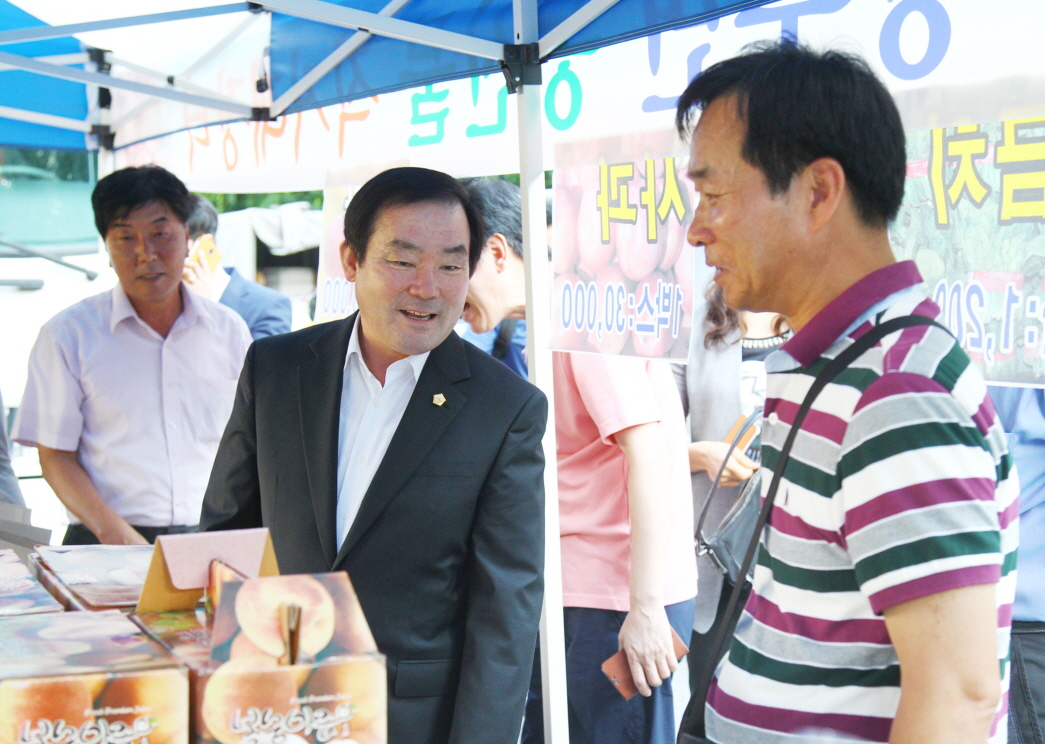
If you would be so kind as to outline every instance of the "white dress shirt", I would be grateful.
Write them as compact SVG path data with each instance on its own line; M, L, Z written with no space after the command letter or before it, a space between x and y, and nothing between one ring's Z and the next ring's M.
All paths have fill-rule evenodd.
M340 549L358 512L361 503L396 431L430 352L409 356L390 365L387 370L384 387L370 371L363 360L359 344L358 315L347 350L340 408L338 453L338 483L336 516L337 544Z
M88 298L61 312L43 326L30 356L27 384L11 437L24 444L74 452L101 497L120 516L134 526L197 525L215 453L232 408L237 381L251 337L243 320L233 310L191 293L183 283L181 290L185 307L165 339L138 317L121 286Z

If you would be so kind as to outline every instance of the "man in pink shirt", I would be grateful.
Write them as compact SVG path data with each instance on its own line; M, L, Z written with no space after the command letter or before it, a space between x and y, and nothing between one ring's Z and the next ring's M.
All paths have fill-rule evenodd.
M670 631L686 637L692 625L695 605L696 570L691 531L692 513L684 418L670 368L664 361L585 354L556 353L554 358L560 518L571 743L673 742L675 731L670 677L677 667ZM606 680L599 665L619 648L624 650L641 696L626 702Z
M688 639L695 609L696 571L692 532L692 506L685 417L668 362L635 358L556 352L553 359L568 700L571 744L670 744L676 738L670 677L677 667L671 630ZM493 326L517 310L522 272L505 267L523 261L517 253L499 248L499 235L489 236L469 285L470 317ZM501 211L520 208L517 188L510 200L502 183L490 188L485 179L469 180L468 189L487 224L502 224ZM626 702L601 671L601 663L623 648L640 694ZM539 705L532 704L541 678L537 669L533 677L522 742L532 744L544 740Z

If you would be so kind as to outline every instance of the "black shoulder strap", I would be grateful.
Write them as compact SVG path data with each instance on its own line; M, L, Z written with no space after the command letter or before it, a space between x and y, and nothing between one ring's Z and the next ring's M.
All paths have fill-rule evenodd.
M699 552L708 551L707 542L703 534L703 528L710 511L710 507L719 491L719 484L731 456L733 452L748 430L755 425L757 420L761 418L762 413L761 409L756 409L743 422L731 441L724 458L715 476L701 511L695 531L695 538L697 542Z
M892 319L872 328L828 363L815 378L795 417L775 465L773 475L739 574L741 578L733 588L723 617L732 619L749 570L756 554L764 528L768 522L775 498L791 449L805 417L819 393L841 372L860 356L886 336L904 328L923 325L934 325L950 333L946 327L925 316L909 315ZM734 632L733 624L727 621L720 625L709 658L715 661L708 664L708 670L692 697L684 714L678 737L678 744L687 744L703 736L704 705L717 662L727 639Z
M504 359L507 354L517 323L517 319L504 319L500 325L498 334L493 346L491 354L494 358L500 360Z

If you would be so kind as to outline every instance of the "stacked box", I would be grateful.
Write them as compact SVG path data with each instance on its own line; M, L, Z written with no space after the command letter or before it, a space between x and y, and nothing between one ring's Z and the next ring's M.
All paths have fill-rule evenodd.
M387 740L386 713L386 675L384 658L378 653L351 654L343 652L336 643L337 652L321 659L290 665L280 664L277 658L259 651L246 636L239 633L223 644L223 652L216 657L211 656L212 629L208 627L204 611L166 611L141 613L131 616L136 622L189 668L191 740L195 744L217 741L223 744L239 744L259 734L279 735L293 734L315 744L345 739L363 744L385 744Z
M128 613L134 608L140 596L153 551L153 545L83 545L79 546L38 546L38 552L30 555L31 566L40 583L68 610L91 610L120 609Z
M296 744L350 741L359 744L385 744L387 740L387 681L384 657L378 651L347 573L279 576L267 533L252 536L237 532L160 537L134 620L190 669L190 739L195 743L245 744L262 739ZM286 625L287 607L300 607L300 629L291 642ZM205 608L196 606L205 586L208 600ZM220 552L227 566L206 560Z
M119 611L106 611L87 613L61 613L0 618L0 744L54 744L58 742L94 742L98 744L188 744L188 672L164 648L145 635Z
M61 612L64 608L53 597L31 574L29 570L12 549L0 550L0 617L30 614Z

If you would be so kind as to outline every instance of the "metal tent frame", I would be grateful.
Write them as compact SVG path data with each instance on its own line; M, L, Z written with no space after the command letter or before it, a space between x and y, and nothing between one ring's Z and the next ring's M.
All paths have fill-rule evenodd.
M544 441L546 505L546 543L545 600L540 629L545 737L549 744L565 744L568 740L555 434L550 342L549 259L545 246L545 196L542 133L541 64L621 0L589 0L543 36L539 34L538 0L512 0L514 43L504 44L395 17L411 0L391 0L377 14L321 0L260 0L64 25L0 30L0 46L53 39L94 31L141 26L179 20L247 12L252 14L181 73L171 74L136 66L103 50L91 49L84 55L67 54L32 58L0 50L0 70L13 68L98 87L103 102L109 88L123 89L152 96L118 121L110 121L104 104L83 121L9 106L0 106L0 117L95 135L95 144L111 156L116 131L136 114L164 99L225 111L234 120L270 120L287 111L308 90L357 51L374 35L485 59L501 66L510 93L518 93L519 161L523 219L524 258L527 281L527 350L531 379L549 399L549 424ZM356 31L343 43L303 75L266 108L253 107L192 83L186 78L233 43L263 11ZM770 2L766 0L690 0L671 4L692 7L696 11L682 19L645 29L643 34L673 26L692 25ZM109 72L115 63L157 80L152 84L118 78ZM111 171L112 157L100 158L100 173ZM95 69L77 69L84 64Z

